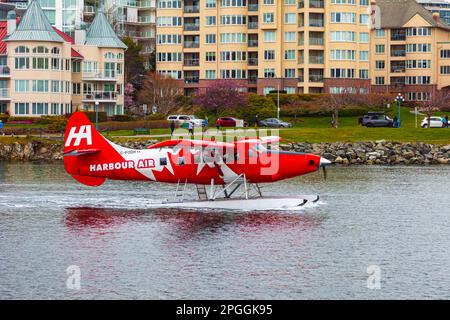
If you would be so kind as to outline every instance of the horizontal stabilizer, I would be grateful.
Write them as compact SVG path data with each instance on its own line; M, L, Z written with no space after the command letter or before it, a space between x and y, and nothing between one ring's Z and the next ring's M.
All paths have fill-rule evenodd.
M97 153L101 151L100 149L73 149L63 153L63 156L79 156L93 154Z
M99 186L103 184L105 182L106 178L95 177L78 175L72 174L72 177L79 182L85 185L94 187L95 186Z

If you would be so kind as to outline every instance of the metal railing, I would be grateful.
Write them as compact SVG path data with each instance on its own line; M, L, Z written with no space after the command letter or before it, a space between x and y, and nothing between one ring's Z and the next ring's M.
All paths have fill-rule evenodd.
M200 9L201 8L197 5L185 5L184 8L184 13L199 13Z
M184 48L199 48L199 42L197 41L184 41Z
M314 64L322 64L324 63L324 59L323 56L309 56L309 63Z
M406 51L404 50L391 50L391 56L396 57L405 57L406 55Z
M138 22L141 23L155 23L155 16L151 15L146 15L148 16L139 16L138 18Z
M323 82L323 75L309 75L309 82Z
M185 23L183 28L185 32L186 31L198 31L200 29L200 25L198 24Z
M10 98L9 89L10 88L0 88L0 98L5 98L9 99Z
M309 24L310 27L323 27L324 25L324 20L322 19L310 19Z
M248 29L257 29L258 27L258 22L251 21L253 22L248 22Z
M190 83L199 83L199 77L197 76L193 76L189 77L185 77L184 81L189 84Z
M324 39L322 38L314 38L310 37L309 40L309 44L312 45L324 45Z
M199 66L199 58L195 58L191 59L184 59L184 65L187 66Z
M406 39L406 35L404 34L397 34L395 35L391 35L391 41L405 41Z
M109 80L116 81L118 76L116 70L96 70L98 71L93 71L89 72L83 71L82 74L82 79L85 80Z
M248 11L258 11L258 9L259 5L257 4L250 4L249 2L248 7Z
M251 84L255 84L257 83L257 79L259 78L256 77L249 77L248 79L248 83Z
M324 1L322 0L309 0L309 7L312 8L324 8Z
M254 58L255 57L251 58L248 58L248 65L251 66L257 66L258 64L258 58Z
M257 47L258 45L258 40L248 40L248 46L251 47Z
M106 91L94 91L92 92L83 94L83 100L94 101L113 101L117 100L118 92Z
M298 77L298 81L300 82L304 82L304 77L305 76L301 75Z
M397 73L401 73L405 72L406 69L405 66L391 66L391 72Z

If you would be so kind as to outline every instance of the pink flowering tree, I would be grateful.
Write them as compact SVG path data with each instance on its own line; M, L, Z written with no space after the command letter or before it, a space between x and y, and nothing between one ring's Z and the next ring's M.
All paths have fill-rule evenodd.
M127 83L124 88L124 101L126 109L129 110L134 104L134 99L135 89L132 83Z

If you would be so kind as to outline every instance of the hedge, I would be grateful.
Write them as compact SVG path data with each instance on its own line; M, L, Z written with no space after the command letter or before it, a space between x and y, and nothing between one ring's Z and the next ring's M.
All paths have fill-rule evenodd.
M90 122L95 123L96 116L96 112L92 111L83 111L86 115L88 118ZM108 120L107 113L102 111L99 111L98 114L98 122L105 122Z

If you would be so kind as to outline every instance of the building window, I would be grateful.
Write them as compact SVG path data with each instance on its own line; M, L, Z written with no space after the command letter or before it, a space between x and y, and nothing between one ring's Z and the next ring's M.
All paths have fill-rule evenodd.
M48 70L49 68L48 58L44 58L38 57L40 58L33 57L33 69L40 70Z
M375 63L375 68L379 70L381 70L385 68L385 61L383 60L377 60Z
M369 17L369 15L367 14L360 14L360 24L364 25L368 25Z
M81 93L81 83L73 83L72 86L72 93L75 95L80 95Z
M369 52L367 51L360 51L359 54L359 60L362 61L368 61L369 59Z
M205 58L206 62L215 62L216 60L216 52L206 52L206 56Z
M33 53L38 54L48 54L49 51L48 48L47 48L43 46L39 46L34 48L33 49Z
M284 59L287 60L295 60L295 50L289 49L291 50L285 50L284 55Z
M221 43L246 43L247 41L247 34L245 33L221 33L220 36Z
M51 69L54 70L60 70L60 59L58 58L51 58Z
M375 84L378 85L384 85L385 83L385 78L383 77L375 77Z
M80 61L73 61L72 64L72 72L76 73L80 73L81 69L81 65Z
M48 114L48 103L33 103L32 106L32 114L35 115L41 115Z
M216 79L216 70L206 70L205 77L207 79Z
M360 0L360 5L363 6L368 6L369 4L369 0Z
M332 31L330 34L332 43L333 42L355 42L355 32L349 31Z
M215 26L216 24L216 16L206 16L206 26Z
M160 27L172 27L181 26L182 24L182 19L181 17L173 16L162 16L157 18L157 26Z
M267 60L275 60L275 50L265 50L264 53L264 59Z
M284 34L284 38L285 42L293 42L297 41L295 39L296 32L285 32Z
M51 83L51 92L54 93L58 93L59 91L59 81L57 80L52 80Z
M27 57L16 57L15 60L15 68L19 70L24 70L29 69L29 58Z
M406 47L406 52L410 53L417 52L431 52L431 44L407 44Z
M221 70L221 78L224 79L245 79L246 77L246 70L238 69L225 69Z
M263 4L266 5L274 5L274 0L263 0Z
M362 79L369 79L369 71L366 69L362 69L360 70L359 71L359 78Z
M431 28L422 27L418 27L416 28L407 28L406 33L407 36L431 36Z
M356 23L356 15L355 13L347 12L331 12L331 22L334 23L349 23L353 24Z
M60 53L60 49L56 47L54 47L53 49L52 47L51 54L55 55L59 55Z
M29 114L29 103L15 103L15 114L21 115L25 115Z
M246 52L244 51L222 51L220 54L222 63L223 62L228 61L246 61Z
M289 69L285 69L285 75L284 73L285 78L295 78L295 69L293 68L287 68Z
M273 78L277 77L275 75L275 69L273 68L265 68L264 71L264 78Z
M296 0L284 0L285 5L295 5L296 4Z
M181 8L182 3L181 0L158 0L157 3L158 8L165 9L177 9ZM214 4L215 2L215 0L214 0Z
M274 31L264 31L264 42L275 42L276 38L276 35Z
M215 44L216 42L216 35L214 34L207 34L206 37L206 44Z
M450 49L446 50L441 50L440 53L440 57L446 59L450 58Z
M354 78L355 76L355 69L337 68L332 68L331 71L331 78Z
M63 110L61 109L63 109L63 105L61 103L61 105L57 103L52 103L51 106L51 114L57 115L61 115Z
M266 95L273 91L275 91L275 88L273 87L264 87L263 92L264 95Z
M383 45L379 44L375 46L376 51L375 49L375 51L377 54L381 54L385 53L385 45Z
M29 48L24 46L19 46L15 48L15 53L20 54L30 53L29 52Z
M450 73L450 66L441 66L440 69L440 73L444 75L449 75Z
M48 84L48 80L33 80L32 91L38 93L46 93L49 91Z
M356 54L355 50L331 50L330 53L330 59L333 60L349 60L353 61L357 59L355 59Z
M263 13L263 23L267 24L271 24L274 23L274 13Z
M216 8L216 0L206 0L206 8Z
M246 23L246 16L242 15L225 15L221 16L221 24L224 25L245 25Z
M368 43L369 41L369 33L365 32L361 32L359 35L359 42L362 43Z
M294 87L284 87L284 91L285 90L287 94L295 94L296 92L296 88Z
M28 93L29 91L29 80L15 80L15 92L18 93Z
M285 24L295 24L296 22L296 14L294 13L285 13Z
M246 0L221 0L221 7L244 7L247 5Z
M379 38L384 38L385 36L385 30L383 29L376 29L375 34L376 37Z

